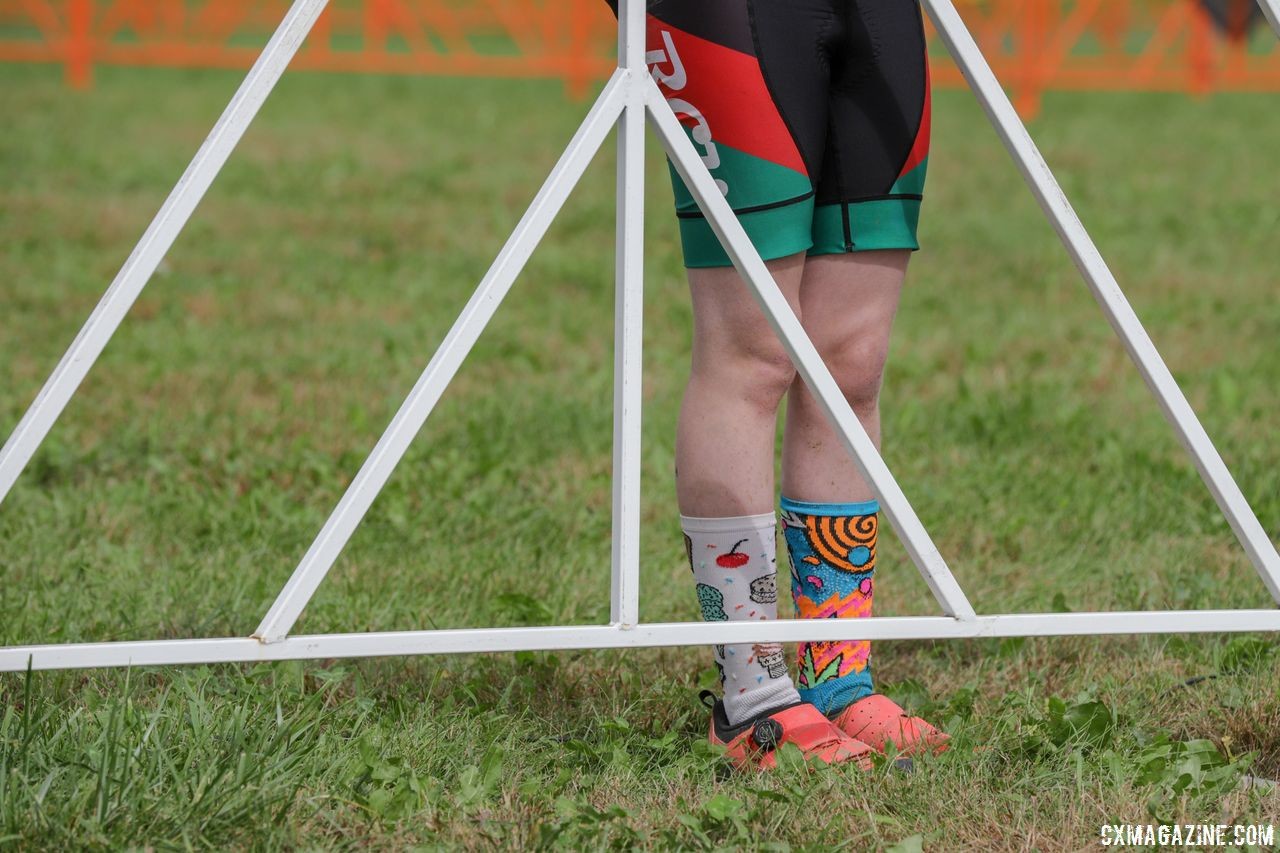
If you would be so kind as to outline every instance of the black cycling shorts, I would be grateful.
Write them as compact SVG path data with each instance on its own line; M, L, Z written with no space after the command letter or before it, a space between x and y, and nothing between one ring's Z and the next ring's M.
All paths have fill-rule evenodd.
M648 0L647 63L656 81L760 254L767 260L805 251L812 255L879 249L914 249L928 154L930 115L929 79L922 17L916 0ZM730 261L673 168L672 174L686 267L728 266Z

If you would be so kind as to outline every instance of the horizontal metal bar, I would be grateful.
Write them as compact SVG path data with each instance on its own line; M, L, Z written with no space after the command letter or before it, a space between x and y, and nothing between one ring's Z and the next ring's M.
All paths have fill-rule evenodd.
M626 630L615 625L433 630L294 636L269 645L253 638L231 638L64 644L0 648L0 671L38 670L417 655L607 648L709 645L716 643L779 642L862 639L873 640L937 639L988 637L1105 635L1224 632L1280 632L1280 609L1011 614L980 616L970 621L945 617L879 617L858 619L779 620L767 622L687 622L642 624Z

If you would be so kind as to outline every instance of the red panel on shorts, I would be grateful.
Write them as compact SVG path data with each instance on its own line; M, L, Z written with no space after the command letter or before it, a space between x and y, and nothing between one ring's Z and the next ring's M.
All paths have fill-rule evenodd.
M929 71L926 63L926 82L922 114L920 126L915 140L904 165L900 171L898 177L905 175L918 166L928 157L931 126L931 87L929 83Z
M807 169L796 144L774 103L756 58L698 37L650 16L648 20L648 50L667 50L662 31L669 33L686 76L685 86L677 90L659 82L664 97L682 99L702 114L713 141L807 175ZM691 128L697 124L696 118L677 112L681 123ZM673 68L669 58L658 66L667 72Z

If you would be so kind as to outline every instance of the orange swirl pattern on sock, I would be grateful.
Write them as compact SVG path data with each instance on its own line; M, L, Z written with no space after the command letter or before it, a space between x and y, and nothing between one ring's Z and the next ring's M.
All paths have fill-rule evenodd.
M806 519L806 538L818 557L831 566L850 572L864 572L874 570L877 533L877 516L873 514L858 516L823 516L809 515ZM871 555L869 561L861 566L855 566L848 558L851 551L860 546L868 548Z

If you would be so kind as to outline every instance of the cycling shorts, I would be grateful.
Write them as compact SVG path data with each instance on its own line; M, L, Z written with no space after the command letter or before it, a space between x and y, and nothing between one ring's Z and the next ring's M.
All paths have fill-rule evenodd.
M922 17L916 0L648 0L647 60L651 73L761 256L767 260L805 251L814 255L882 249L918 249L917 226L927 165L930 121L929 79ZM675 169L671 169L686 267L728 266L729 259Z

